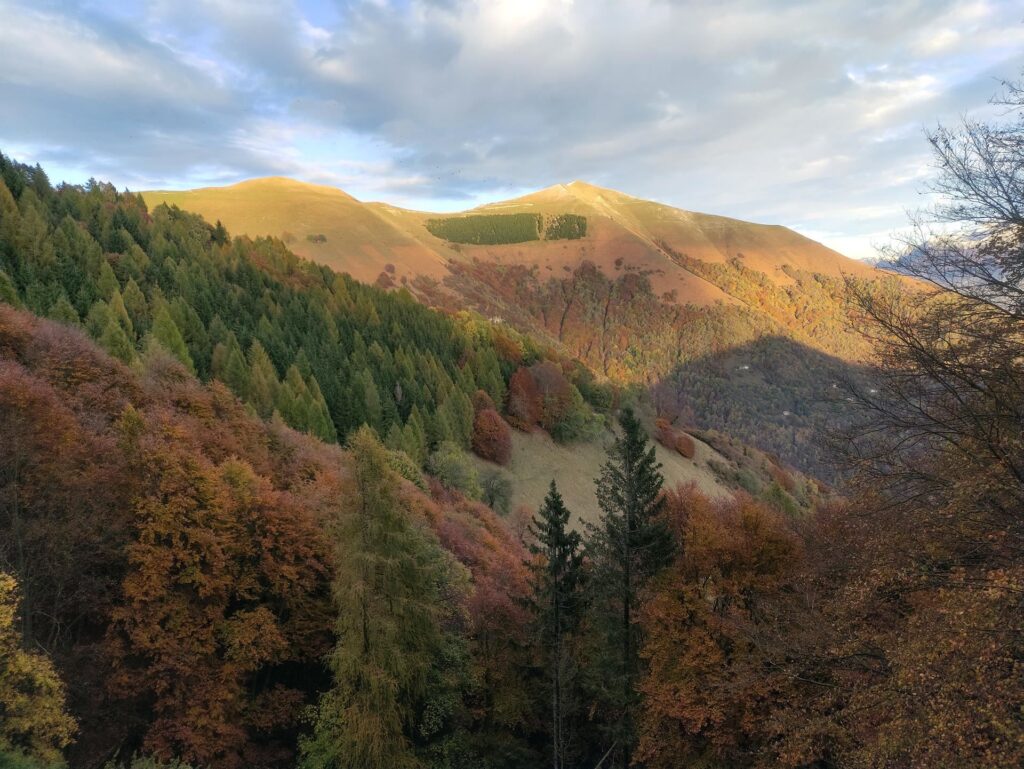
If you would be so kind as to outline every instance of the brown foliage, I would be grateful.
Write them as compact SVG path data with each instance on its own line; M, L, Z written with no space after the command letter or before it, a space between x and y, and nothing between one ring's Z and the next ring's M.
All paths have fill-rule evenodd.
M536 384L541 406L541 423L544 428L549 431L565 418L572 405L571 386L559 365L549 360L544 360L530 367L530 372Z
M521 367L515 371L510 380L507 393L506 408L510 423L516 428L529 433L540 421L543 414L543 406L539 389L535 380L529 369Z
M674 450L687 459L694 459L696 448L693 439L685 433L674 428L668 420L659 417L656 421L656 440L670 450Z
M497 412L492 409L485 409L477 413L474 420L472 440L472 449L478 456L501 465L507 464L511 456L511 436L509 427Z
M479 389L473 393L472 400L474 413L489 409L496 410L496 406L490 395L486 391Z
M710 502L690 485L666 494L665 516L681 545L676 561L652 584L640 614L646 640L642 653L650 667L640 687L645 698L636 757L650 767L674 767L704 760L731 766L747 765L751 746L770 739L772 715L790 693L789 679L777 669L779 648L774 630L786 625L792 585L802 550L798 538L772 509L744 495L726 502Z

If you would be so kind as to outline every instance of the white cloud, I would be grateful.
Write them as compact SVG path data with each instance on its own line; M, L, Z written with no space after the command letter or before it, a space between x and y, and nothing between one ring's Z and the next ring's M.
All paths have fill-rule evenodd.
M118 183L159 180L164 187L265 173L287 173L343 185L355 194L450 208L458 202L580 177L684 207L796 226L862 250L867 239L904 223L903 209L915 207L928 156L921 128L983 106L1001 77L1015 77L1024 62L1024 16L1013 0L830 0L436 0L290 0L178 2L163 0L84 11L55 6L45 15L22 4L0 0L0 98L16 119L0 121L0 146L34 147L40 157L115 177Z

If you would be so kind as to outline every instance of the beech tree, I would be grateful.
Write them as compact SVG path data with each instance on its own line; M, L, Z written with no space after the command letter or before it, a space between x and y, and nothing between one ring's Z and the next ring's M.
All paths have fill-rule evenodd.
M64 685L49 659L41 653L27 651L22 648L22 636L17 625L18 599L17 583L11 575L0 571L0 765L6 766L8 760L17 765L19 756L51 764L63 764L62 750L70 744L76 730L76 722L65 712L65 694Z

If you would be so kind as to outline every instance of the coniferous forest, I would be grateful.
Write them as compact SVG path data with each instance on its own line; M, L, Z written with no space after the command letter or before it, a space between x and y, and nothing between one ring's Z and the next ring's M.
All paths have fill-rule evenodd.
M693 457L695 442L664 418L659 388L619 388L565 351L468 312L446 312L302 260L277 239L234 237L220 224L100 183L52 185L43 169L0 157L0 766L162 769L457 769L681 767L1007 767L1024 765L1024 412L1023 93L1010 88L1008 120L937 129L929 138L945 204L932 213L942 229L913 233L895 254L919 281L912 291L883 290L849 279L841 287L871 353L864 377L844 382L848 412L829 440L837 481L806 508L786 503L795 481L780 469L776 496L667 484L650 435ZM561 445L606 438L593 511L570 511L555 482L531 510L508 510L498 479L480 477L470 453L498 468L509 461L513 432L545 433ZM564 239L585 235L585 222L564 218L549 231ZM741 264L707 268L742 277Z

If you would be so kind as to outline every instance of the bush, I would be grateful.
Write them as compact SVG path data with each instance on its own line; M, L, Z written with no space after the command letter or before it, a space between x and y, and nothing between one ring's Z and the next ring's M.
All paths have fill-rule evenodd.
M695 455L695 442L690 436L685 433L679 432L676 437L674 447L679 454L688 459L693 459Z
M656 422L656 440L668 449L676 451L686 459L693 459L695 455L695 443L690 436L674 428L667 419L659 418Z
M449 441L445 441L428 458L426 468L446 489L458 491L468 497L475 499L480 499L482 494L476 469L467 455L459 446Z
M493 409L485 409L478 412L475 417L473 427L472 447L475 453L482 458L502 465L507 464L511 457L511 436L509 427L497 412Z

